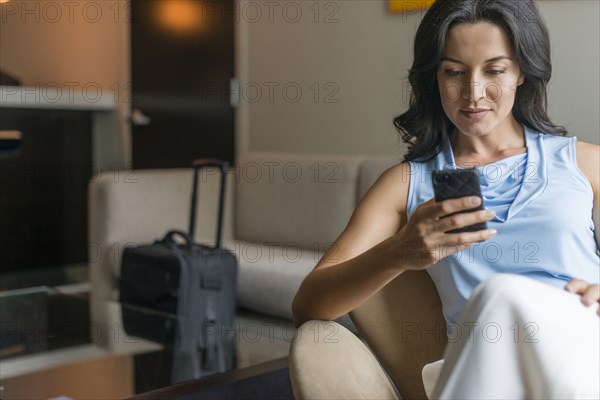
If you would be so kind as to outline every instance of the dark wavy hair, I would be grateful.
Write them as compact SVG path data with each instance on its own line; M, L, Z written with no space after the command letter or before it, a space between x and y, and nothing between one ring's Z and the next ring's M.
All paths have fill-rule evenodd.
M408 152L404 155L404 162L413 160L428 161L435 157L441 150L446 139L451 134L454 127L442 108L437 79L437 70L440 63L448 32L455 24L485 21L493 23L505 30L510 40L514 55L525 80L517 89L512 114L518 122L540 132L563 136L567 134L566 129L551 122L547 112L547 86L552 74L550 41L547 29L533 0L437 0L426 13L416 33L414 45L414 60L408 76L412 91L408 110L394 119L394 124L408 148Z

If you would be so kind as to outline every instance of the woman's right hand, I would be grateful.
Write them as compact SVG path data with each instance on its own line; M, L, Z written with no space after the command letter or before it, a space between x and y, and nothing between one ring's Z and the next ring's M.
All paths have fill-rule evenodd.
M397 245L397 250L404 269L413 270L424 269L446 257L468 248L475 243L494 237L497 232L491 228L472 232L450 233L444 232L490 220L495 216L494 210L480 210L447 216L460 211L472 209L480 205L481 199L477 197L468 196L462 198L446 200L438 203L433 198L419 205L404 227L394 236L389 239Z

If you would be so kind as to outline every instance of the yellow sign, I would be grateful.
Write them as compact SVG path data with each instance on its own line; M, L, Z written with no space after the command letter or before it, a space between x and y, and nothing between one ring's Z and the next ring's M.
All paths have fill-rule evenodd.
M434 2L434 0L388 0L389 8L389 12L399 13L425 9L431 6Z

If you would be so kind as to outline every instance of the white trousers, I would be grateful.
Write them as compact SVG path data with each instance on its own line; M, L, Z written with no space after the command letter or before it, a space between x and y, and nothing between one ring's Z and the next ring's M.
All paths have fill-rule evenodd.
M492 278L477 287L455 326L450 324L448 331L449 341L443 360L427 365L423 370L423 378L427 394L432 399L600 399L600 319L597 314L598 304L587 307L582 304L580 296L519 275L502 274Z

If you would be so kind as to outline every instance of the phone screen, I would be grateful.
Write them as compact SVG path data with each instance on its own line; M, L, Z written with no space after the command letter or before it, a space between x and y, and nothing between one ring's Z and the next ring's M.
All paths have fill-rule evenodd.
M479 196L482 200L480 206L459 212L470 212L484 209L480 186L480 171L474 168L450 170L437 170L432 172L433 185L436 203L449 199L459 198L467 196ZM475 231L487 228L487 224L484 222L469 226L448 231L447 233L455 233L469 231ZM447 215L448 217L455 214Z

